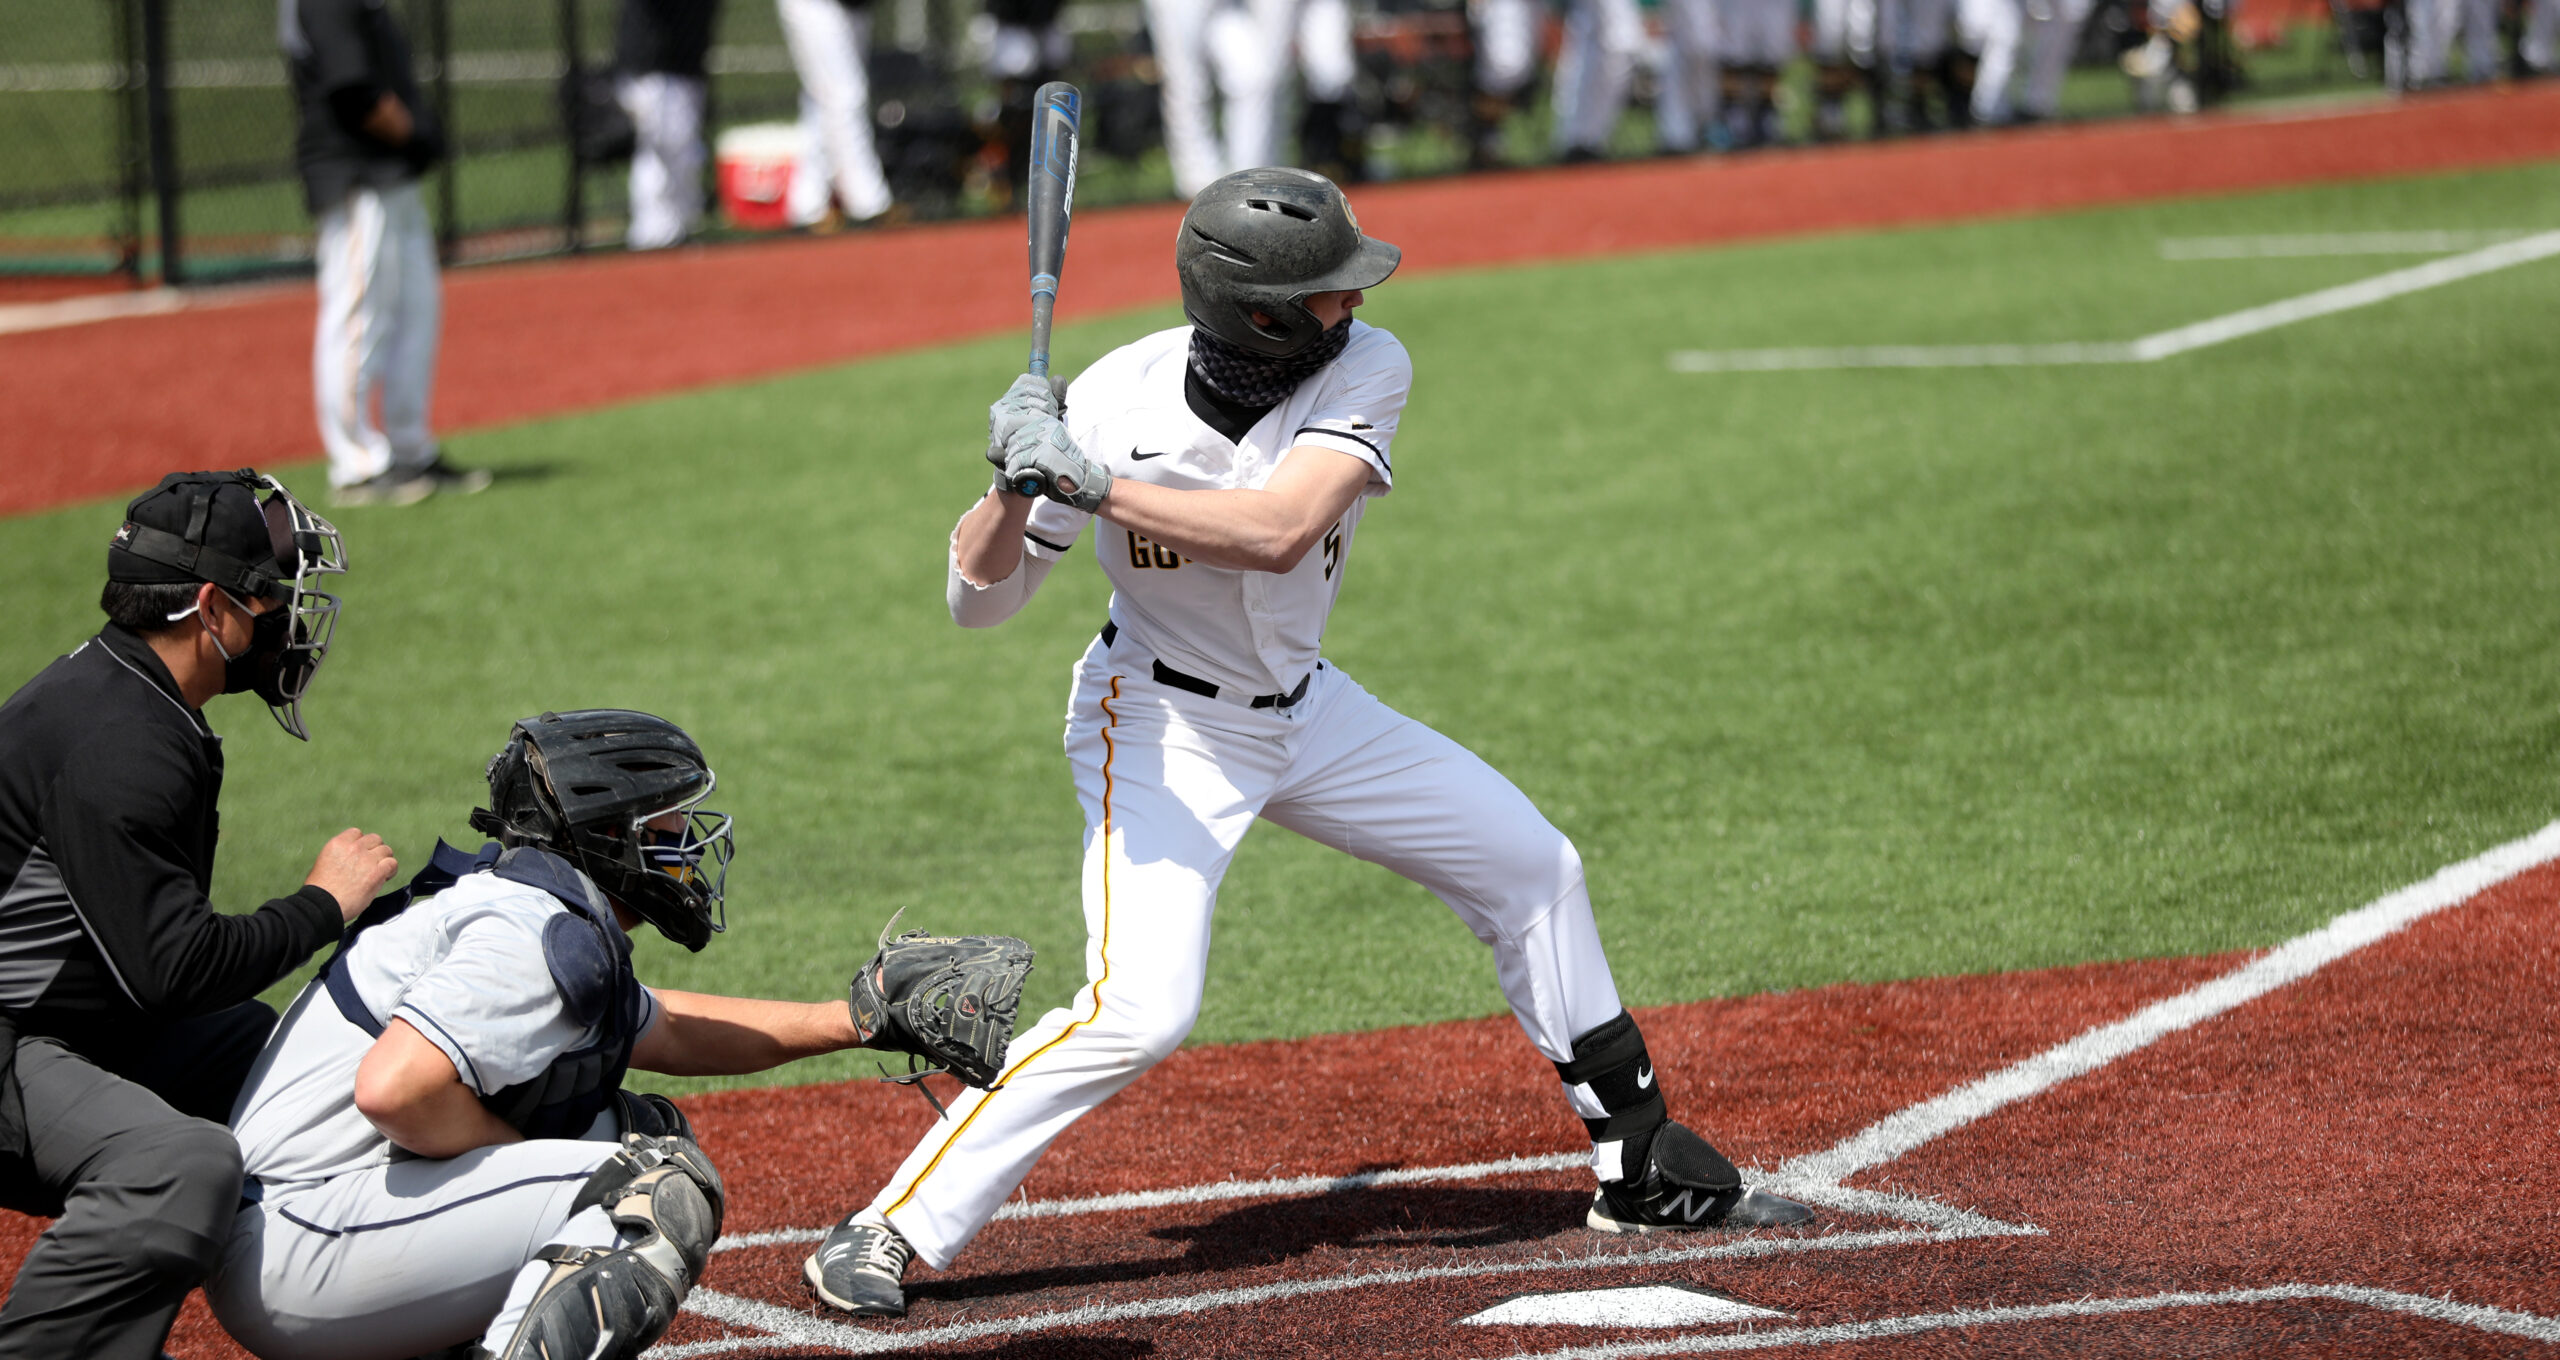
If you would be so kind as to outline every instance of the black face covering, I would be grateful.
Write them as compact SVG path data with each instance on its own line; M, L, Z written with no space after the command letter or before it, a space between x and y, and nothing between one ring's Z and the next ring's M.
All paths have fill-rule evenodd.
M283 705L291 697L284 693L284 659L288 641L288 609L278 608L253 616L251 644L240 653L226 657L223 694L254 692L271 705Z
M1190 367L1210 390L1231 402L1268 406L1284 400L1302 381L1339 357L1348 342L1351 319L1347 315L1298 354L1275 358L1251 353L1196 326L1192 331L1189 355Z

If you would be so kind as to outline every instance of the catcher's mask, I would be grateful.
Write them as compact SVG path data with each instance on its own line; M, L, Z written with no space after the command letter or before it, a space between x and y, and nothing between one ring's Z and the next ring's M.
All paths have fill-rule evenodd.
M1305 305L1305 298L1318 293L1363 289L1382 283L1399 265L1399 248L1364 236L1341 190L1324 176L1293 168L1269 167L1236 172L1217 180L1194 197L1179 230L1176 259L1185 313L1192 324L1250 353L1272 358L1291 357L1311 346L1327 329Z
M473 810L471 825L510 846L531 844L563 855L605 892L688 950L699 951L725 926L725 874L734 852L731 818L699 807L717 782L696 742L673 723L641 712L601 709L545 714L519 721L487 769L491 807Z
M269 705L280 726L296 739L309 740L299 705L329 648L341 601L316 587L320 577L346 572L346 556L339 530L295 499L279 481L248 468L232 472L173 473L132 502L109 547L109 579L132 584L213 583L238 602L257 597L281 606L259 616L250 650L227 658L225 693L253 691ZM173 623L197 612L192 606L169 616Z

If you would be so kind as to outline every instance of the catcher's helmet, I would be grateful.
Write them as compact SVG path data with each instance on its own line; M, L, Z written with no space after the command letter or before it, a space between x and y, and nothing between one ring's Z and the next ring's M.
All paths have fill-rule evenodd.
M1312 294L1371 287L1387 279L1402 256L1396 246L1364 237L1341 190L1325 177L1305 170L1269 167L1236 172L1217 180L1194 197L1181 225L1176 255L1185 313L1194 325L1248 352L1276 358L1293 356L1315 342L1325 329L1303 303ZM1267 326L1252 320L1256 311L1271 319Z
M602 890L687 949L698 951L726 925L723 904L726 867L733 853L730 818L698 807L717 781L695 741L673 723L641 712L601 709L545 714L518 722L487 770L492 807L473 811L471 825L510 846L531 844L566 857Z

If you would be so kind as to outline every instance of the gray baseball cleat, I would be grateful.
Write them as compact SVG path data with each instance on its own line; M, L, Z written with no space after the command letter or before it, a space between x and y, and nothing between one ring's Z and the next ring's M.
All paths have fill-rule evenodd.
M858 1316L903 1317L907 1309L902 1287L903 1273L914 1257L914 1249L892 1228L849 1219L832 1229L819 1247L804 1263L804 1276L816 1297L831 1307Z
M1656 1132L1640 1178L1602 1183L1585 1220L1587 1227L1604 1232L1629 1233L1699 1229L1745 1229L1801 1226L1816 1217L1810 1208L1779 1196L1743 1186L1731 1164L1700 1136L1677 1122L1666 1122Z

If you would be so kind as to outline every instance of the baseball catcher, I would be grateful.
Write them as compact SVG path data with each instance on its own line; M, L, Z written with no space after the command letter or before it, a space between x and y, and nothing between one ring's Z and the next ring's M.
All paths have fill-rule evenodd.
M373 902L261 1052L232 1120L249 1180L221 1267L206 1292L224 1327L263 1360L392 1360L429 1354L488 1360L632 1360L661 1336L702 1272L720 1232L727 1187L677 1104L624 1088L632 1067L686 1075L742 1074L865 1044L912 1054L982 1085L999 1073L1030 951L1019 940L911 935L883 942L844 1006L694 994L645 987L634 975L629 933L644 922L693 951L723 931L732 821L704 807L718 783L697 743L673 723L641 712L590 710L525 718L487 768L489 803L469 820L492 838L474 853L443 845L407 888Z

